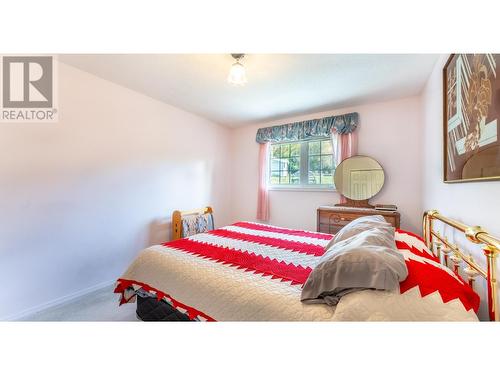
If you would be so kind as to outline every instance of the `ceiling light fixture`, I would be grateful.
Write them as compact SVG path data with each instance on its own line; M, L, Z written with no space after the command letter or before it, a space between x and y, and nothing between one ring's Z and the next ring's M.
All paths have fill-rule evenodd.
M246 54L231 54L231 56L237 61L231 66L229 74L227 79L230 84L237 86L244 86L247 82L245 67L239 62Z

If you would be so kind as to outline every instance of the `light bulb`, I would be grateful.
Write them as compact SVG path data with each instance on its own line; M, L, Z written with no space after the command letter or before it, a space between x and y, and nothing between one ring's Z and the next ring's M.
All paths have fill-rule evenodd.
M230 84L237 86L243 86L247 81L245 67L238 61L236 61L231 67L229 72L228 79L227 79Z

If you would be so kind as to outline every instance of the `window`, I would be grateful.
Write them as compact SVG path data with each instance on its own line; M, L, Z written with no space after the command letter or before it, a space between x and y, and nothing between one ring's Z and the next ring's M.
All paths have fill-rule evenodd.
M333 188L333 176L335 168L333 161L332 144L330 138L323 138L314 140L288 143L272 144L270 152L270 187L305 188Z

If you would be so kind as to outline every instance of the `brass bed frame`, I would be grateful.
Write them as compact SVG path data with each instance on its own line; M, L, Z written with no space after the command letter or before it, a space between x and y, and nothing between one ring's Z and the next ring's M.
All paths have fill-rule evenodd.
M497 257L500 250L500 239L490 235L488 232L479 226L468 226L455 220L446 217L442 215L436 210L425 211L423 218L423 236L426 244L443 263L448 267L448 260L451 260L453 267L453 271L458 274L460 270L460 266L463 261L467 265L464 271L466 275L470 286L474 288L474 280L477 276L481 276L486 279L487 287L488 312L490 321L499 321L498 300L497 271ZM483 245L483 251L486 258L486 269L479 265L471 255L467 255L455 244L449 241L447 237L442 235L433 225L437 221L446 224L464 234L467 239L473 243Z

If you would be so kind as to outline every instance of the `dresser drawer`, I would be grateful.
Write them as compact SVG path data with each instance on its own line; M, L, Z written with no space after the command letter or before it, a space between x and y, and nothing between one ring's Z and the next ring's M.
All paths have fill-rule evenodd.
M341 229L342 229L344 225L334 224L319 224L318 227L317 231L323 233L335 234Z
M333 208L319 208L317 212L317 231L325 233L335 234L343 227L359 217L374 215L380 215L384 216L385 220L393 226L399 229L400 215L398 212L387 212L372 210L362 210L354 208L350 209L342 208Z
M340 212L342 213L336 212L320 211L319 216L319 224L326 224L333 225L331 224L341 225L345 225L359 217L359 215L348 213Z

